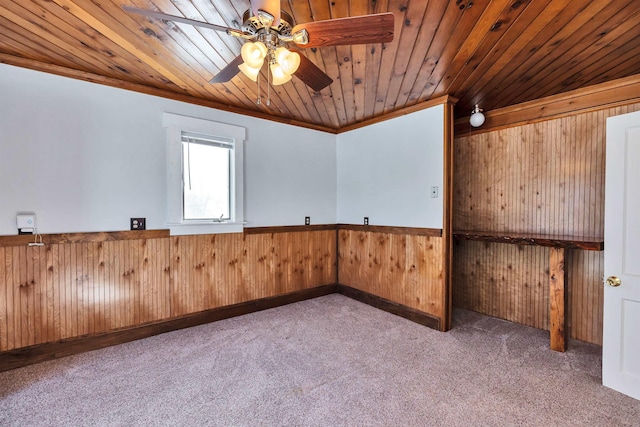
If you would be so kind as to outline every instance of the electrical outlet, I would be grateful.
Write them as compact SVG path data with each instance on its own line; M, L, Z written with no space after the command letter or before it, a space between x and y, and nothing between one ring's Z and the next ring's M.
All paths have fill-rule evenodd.
M145 230L146 228L146 218L130 218L130 229L133 230Z
M431 189L431 198L438 198L438 186L432 186Z
M364 217L364 225L369 225L369 217Z
M305 225L310 225L310 218L311 217L307 216L305 218Z

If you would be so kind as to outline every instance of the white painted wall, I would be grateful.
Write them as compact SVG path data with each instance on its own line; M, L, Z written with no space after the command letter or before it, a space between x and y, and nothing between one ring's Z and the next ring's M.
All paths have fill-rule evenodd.
M442 228L443 128L443 107L439 106L342 134L338 136L118 89L0 64L0 231L0 235L16 234L15 214L30 210L37 214L38 230L43 233L127 230L130 217L146 217L148 229L166 228L167 224L166 177L166 140L161 114L169 112L242 126L248 130L245 148L245 219L249 226L303 225L304 216L310 216L312 224L352 223L361 224L365 215L373 225ZM441 190L438 199L430 198L429 189L435 185Z
M32 211L37 215L38 232L46 233L127 230L130 217L146 217L148 229L166 228L167 217L166 194L166 139L162 121L163 111L247 127L247 137L245 145L245 219L249 226L292 225L304 224L304 216L310 216L313 224L336 223L336 139L333 135L118 89L0 64L0 235L16 234L15 216L17 212Z
M245 149L246 197L245 219L249 222L249 226L258 226L304 224L304 216L310 216L311 224L336 224L336 182L337 178L336 151L336 139L334 135L293 126L287 126L260 119L260 126L249 128L248 133L249 143Z
M364 216L369 217L369 225L443 228L443 159L444 107L440 105L352 131L339 134L337 138L338 189L338 222L348 224L363 224ZM438 198L430 198L430 186L438 186Z

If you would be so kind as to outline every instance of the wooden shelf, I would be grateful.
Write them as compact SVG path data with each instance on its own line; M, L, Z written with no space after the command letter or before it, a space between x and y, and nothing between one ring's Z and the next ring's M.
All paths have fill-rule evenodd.
M588 237L565 236L538 234L516 233L509 233L485 231L453 231L453 238L460 240L469 240L490 242L525 245L531 245L569 249L578 249L596 251L602 251L604 248L604 238Z
M565 266L565 250L575 249L600 251L604 249L604 238L566 236L518 233L511 233L483 231L453 231L454 239L525 245L532 245L550 247L549 260L549 317L550 345L551 349L562 352L566 351L567 331L565 327L566 285L567 278Z

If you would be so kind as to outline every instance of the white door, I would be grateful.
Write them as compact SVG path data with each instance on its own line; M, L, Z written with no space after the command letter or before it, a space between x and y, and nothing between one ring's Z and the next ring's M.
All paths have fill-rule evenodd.
M617 116L607 119L606 150L605 226L604 279L603 384L606 386L640 400L640 112Z

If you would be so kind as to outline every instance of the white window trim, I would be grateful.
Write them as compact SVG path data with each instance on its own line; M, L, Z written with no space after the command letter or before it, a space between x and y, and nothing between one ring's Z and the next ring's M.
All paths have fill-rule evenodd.
M244 212L243 173L244 143L246 136L246 129L243 127L170 113L163 113L163 125L166 129L168 152L167 201L168 205L167 223L172 235L207 234L242 232L244 227ZM183 220L182 185L182 131L186 131L233 139L234 143L234 161L232 165L234 180L231 196L231 220L222 222L197 220Z

